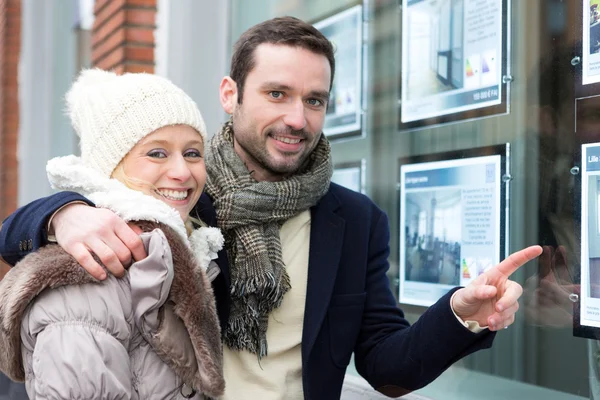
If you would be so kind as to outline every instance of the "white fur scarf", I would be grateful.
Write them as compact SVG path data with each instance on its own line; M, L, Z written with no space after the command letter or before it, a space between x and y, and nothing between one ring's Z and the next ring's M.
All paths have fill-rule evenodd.
M97 207L109 209L114 212L125 221L150 221L159 222L167 225L173 229L187 246L191 248L201 267L206 270L211 260L217 258L217 252L222 249L224 240L219 228L205 227L198 228L188 237L186 229L180 215L177 211L158 199L127 187L116 179L108 179L95 170L83 164L81 158L73 155L63 157L57 157L48 161L46 169L49 181L53 189L76 192L95 203Z

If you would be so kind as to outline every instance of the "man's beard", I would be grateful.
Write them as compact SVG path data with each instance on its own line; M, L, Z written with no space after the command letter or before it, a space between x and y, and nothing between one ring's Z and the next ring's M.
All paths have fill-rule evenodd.
M316 143L309 149L305 149L303 153L291 159L285 157L284 162L275 163L265 144L263 145L258 145L254 142L249 143L249 145L238 140L237 142L247 155L251 157L253 161L263 169L272 175L287 176L298 172L305 169L310 160L310 155L314 149ZM267 135L272 138L275 136L285 136L297 138L307 141L312 136L303 130L297 131L289 129L280 130L271 129L267 131Z

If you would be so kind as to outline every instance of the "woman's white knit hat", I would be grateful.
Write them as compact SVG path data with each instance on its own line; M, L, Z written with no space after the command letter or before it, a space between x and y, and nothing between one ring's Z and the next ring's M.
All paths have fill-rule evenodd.
M194 101L182 90L167 79L156 75L143 73L128 73L121 75L98 69L90 69L82 71L66 96L67 107L72 123L80 139L82 161L86 165L100 172L106 177L110 177L115 168L133 147L143 138L157 129L171 125L189 125L199 133L206 143L206 127L200 112Z

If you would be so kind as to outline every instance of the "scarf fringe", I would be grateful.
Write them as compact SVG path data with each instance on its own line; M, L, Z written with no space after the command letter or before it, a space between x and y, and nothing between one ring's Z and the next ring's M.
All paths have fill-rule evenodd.
M224 333L224 341L229 348L238 351L248 351L253 354L256 354L259 361L268 354L268 345L266 335L260 335L260 327L256 322L260 315L242 314L234 318L230 318L228 324L226 331ZM267 321L264 322L266 327Z

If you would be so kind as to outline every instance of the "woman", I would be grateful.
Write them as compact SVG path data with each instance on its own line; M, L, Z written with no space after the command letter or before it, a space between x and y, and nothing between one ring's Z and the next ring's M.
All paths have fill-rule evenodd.
M122 280L109 275L104 282L95 281L75 260L56 245L50 245L26 257L0 281L0 369L13 380L25 381L30 399L166 399L219 397L224 391L220 330L210 281L220 272L215 260L224 240L218 229L206 227L189 215L201 194L207 178L203 157L206 129L196 104L182 91L166 79L147 74L127 74L120 76L102 70L87 70L81 74L67 95L67 104L72 123L81 140L81 157L69 156L50 160L46 168L53 188L81 193L100 207L107 208L138 227L149 256L133 264Z

